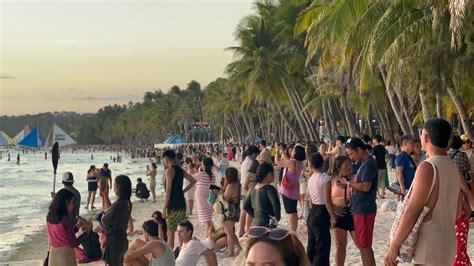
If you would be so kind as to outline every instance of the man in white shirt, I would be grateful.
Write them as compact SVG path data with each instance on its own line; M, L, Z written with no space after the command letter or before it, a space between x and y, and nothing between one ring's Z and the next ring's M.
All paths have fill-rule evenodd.
M246 199L245 198L248 192L255 187L256 183L255 179L258 166L258 161L257 163L256 157L259 155L260 151L255 145L250 145L247 150L247 155L244 161L242 162L240 170L240 180L242 187L242 199ZM239 237L243 236L248 230L252 222L252 218L243 210L243 204L244 200L242 200L242 205L241 210L242 208L240 219L240 224Z
M201 241L196 239L192 237L194 229L192 224L189 220L184 220L179 223L177 228L178 240L180 241L181 245L179 254L176 259L175 264L177 266L191 266L196 265L199 260L200 256L203 256L205 260L205 265L210 266L217 266L217 261L216 256L213 251L212 251L202 244Z

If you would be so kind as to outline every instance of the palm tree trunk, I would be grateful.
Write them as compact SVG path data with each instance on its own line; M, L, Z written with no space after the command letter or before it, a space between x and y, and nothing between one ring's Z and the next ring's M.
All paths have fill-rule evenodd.
M269 96L272 103L273 108L275 108L278 113L287 127L293 132L298 139L301 139L301 135L298 133L289 120L287 115L284 112L281 106L278 102L273 94L273 93L270 88Z
M304 139L306 143L307 142L309 141L309 138L307 134L307 131L302 118L301 115L301 110L298 110L298 107L294 98L294 96L290 91L291 89L289 88L284 80L282 80L282 84L289 99L291 108L292 109L300 129Z
M471 124L470 119L464 104L462 101L460 94L458 93L454 85L450 80L447 84L447 90L455 106L458 113L459 118L464 131L464 133L468 135L471 140L474 136L472 132L470 122Z
M395 90L396 98L398 98L399 102L408 126L410 131L411 136L417 136L417 133L416 133L412 124L412 119L408 113L409 107L406 103L403 96L401 92L400 84L399 82L399 87L396 89Z
M329 99L322 105L325 105L327 109L326 109L328 113L328 117L330 121L333 132L333 135L339 135L339 132L337 124L335 121L335 115L332 108L331 107L331 103Z
M424 122L425 122L431 118L427 101L426 90L426 88L422 82L420 82L419 87L419 93L420 101L422 109L423 117Z
M410 134L410 130L402 114L403 112L399 106L396 100L396 98L395 91L390 86L387 82L387 73L385 67L386 66L379 65L379 70L382 76L382 77L388 98L394 114L401 128L402 128L403 134Z
M341 101L342 109L345 120L346 120L350 136L355 136L360 135L357 132L355 122L356 124L355 118L353 117L349 108L348 97L348 88L347 86L343 86L340 101Z
M444 118L443 106L441 98L439 93L437 91L436 96L436 107L437 117L440 118Z
M302 114L302 117L305 124L308 130L308 136L309 134L311 140L314 141L319 141L319 135L315 129L312 122L311 121L311 117L308 111L304 109L304 104L300 94L297 88L294 88L292 91L294 95L298 108Z

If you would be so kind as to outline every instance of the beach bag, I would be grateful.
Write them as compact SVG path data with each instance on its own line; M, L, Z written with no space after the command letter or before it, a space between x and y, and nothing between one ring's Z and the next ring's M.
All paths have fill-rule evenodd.
M294 188L294 184L290 181L289 181L287 177L287 173L288 169L287 168L285 172L284 170L282 181L281 184L284 188L288 190L292 190Z
M224 219L226 219L228 215L229 211L229 207L228 202L223 199L222 196L223 195L218 195L217 200L212 206L215 213L223 216Z
M415 250L417 243L419 229L430 209L428 207L424 206L422 210L417 219L415 224L409 233L407 237L403 242L399 249L399 253L397 259L400 262L411 262L415 253ZM412 189L413 185L409 190L403 202L404 203L397 206L396 216L391 228L390 233L389 239L389 243L391 243L400 224L400 219L404 212L409 202ZM434 170L433 179L429 193L427 198L425 204L426 205L429 198L434 187L438 174L437 168L433 163L432 165Z

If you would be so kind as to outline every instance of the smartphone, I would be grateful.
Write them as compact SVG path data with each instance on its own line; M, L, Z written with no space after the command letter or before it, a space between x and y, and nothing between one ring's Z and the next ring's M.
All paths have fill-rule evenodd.
M210 190L220 190L220 187L219 187L215 185L211 184L209 187Z

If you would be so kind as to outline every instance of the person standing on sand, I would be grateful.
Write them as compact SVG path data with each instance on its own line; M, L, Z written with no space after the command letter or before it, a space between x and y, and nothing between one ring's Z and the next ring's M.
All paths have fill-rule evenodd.
M208 203L207 199L209 195L209 185L215 185L215 176L212 172L213 164L213 160L208 157L203 159L201 168L204 170L193 175L194 179L197 181L196 186L196 193L195 195L198 212L198 218L200 222L205 224L207 233L212 225L212 220L213 210L212 206Z
M194 200L195 196L196 186L193 186L190 190L185 193L185 197L187 204L187 215L193 215ZM191 158L187 157L184 164L186 173L190 175L194 175L196 172L195 166ZM184 189L191 183L186 179L185 179L183 185L183 189Z
M339 184L353 190L351 211L353 216L356 236L356 242L361 254L362 260L364 266L376 266L372 244L375 219L377 208L376 199L378 176L378 167L376 162L373 157L368 154L367 146L360 138L351 138L346 144L346 150L349 158L353 161L360 165L353 180L342 179Z
M17 155L17 160L16 164L19 165L20 165L20 154Z
M106 265L117 266L122 266L124 255L128 249L127 229L132 210L132 204L130 200L132 192L132 186L129 177L124 175L120 175L115 178L114 189L117 199L105 212L102 218L103 228L103 232L107 238L103 258L106 264Z
M74 210L72 220L75 224L77 221L77 216L79 216L80 205L81 201L81 196L79 191L73 186L74 182L74 178L72 173L70 172L65 172L63 175L62 184L63 182L64 188L65 188L74 193Z
M167 229L168 244L173 250L174 246L175 232L179 222L186 218L186 204L184 194L188 191L195 185L196 181L193 177L185 172L178 164L175 151L169 150L165 150L162 155L163 165L166 165L165 176L165 188L166 193L163 205L162 216L166 220L168 228ZM184 190L183 188L183 178L186 178L190 183Z
M111 204L109 197L109 189L112 189L112 173L110 169L108 168L108 164L104 163L103 167L100 171L99 176L100 176L99 180L99 184L100 196L102 199L102 207L103 209L107 209Z
M297 231L298 221L297 208L297 204L299 197L299 179L303 170L303 162L305 159L305 150L303 146L299 145L295 145L291 152L290 156L281 148L275 159L275 164L279 167L284 167L283 177L280 188L280 193L282 196L285 211L288 215L290 231L295 232Z
M385 197L385 187L389 184L385 184L385 174L387 169L385 157L386 157L386 151L385 147L381 144L383 138L379 135L375 135L373 138L374 148L373 146L372 155L377 162L378 170L378 179L381 184L381 188L378 194L383 200Z
M446 120L437 118L429 120L425 123L420 137L422 146L427 153L429 159L421 163L416 171L410 194L406 197L409 201L401 218L397 229L386 253L384 261L387 266L397 265L397 256L400 247L414 226L419 215L424 207L428 207L429 211L419 229L412 263L430 265L452 265L456 254L456 243L455 222L460 213L462 199L461 190L461 178L455 164L447 155L447 150L451 134L452 127ZM460 177L455 179L455 173Z
M416 164L412 158L411 154L414 148L414 140L412 136L408 135L405 135L400 138L402 152L398 153L395 159L396 173L397 177L400 187L400 192L405 194L411 186L415 175L416 168Z
M152 197L152 202L155 203L156 203L156 195L155 191L156 185L157 166L156 163L152 163L151 165L152 167L150 168L147 164L147 176L150 176L150 181L149 186L150 184L150 190Z
M308 194L311 201L311 208L307 219L308 233L307 253L311 264L320 266L329 265L330 259L331 238L330 229L336 222L336 216L331 217L327 207L327 202L331 200L328 196L326 200L325 189L326 186L331 187L331 179L329 175L323 171L324 165L324 159L322 155L314 152L308 160L312 174L308 182Z
M255 176L257 172L258 164L256 158L260 152L257 146L252 145L247 148L245 152L246 156L240 167L240 178L241 186L242 198L245 199L247 194L255 187L256 183ZM248 230L252 222L252 219L250 215L248 215L242 204L242 210L240 216L240 224L239 237L242 237Z
M98 175L96 167L93 165L91 165L89 170L87 171L87 175L86 180L88 183L88 191L87 204L84 209L88 209L90 203L91 209L95 209L94 205L96 192L98 188L98 182L97 184Z

